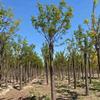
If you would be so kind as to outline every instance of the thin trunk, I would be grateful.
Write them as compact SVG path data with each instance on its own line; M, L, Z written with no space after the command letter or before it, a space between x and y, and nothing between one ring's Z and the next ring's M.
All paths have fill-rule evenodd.
M1 65L0 65L0 87L1 87L1 79L2 79L2 74L1 74ZM1 63L0 63L1 64Z
M70 59L68 62L68 84L70 84Z
M3 64L3 60L4 48L4 43L2 44L0 44L0 86L1 88L2 78L2 70ZM1 40L0 42L2 43ZM3 33L3 35L4 35L4 34Z
M88 60L89 72L89 81L91 85L91 80L92 82L91 77L91 67L90 60L90 56L89 54Z
M92 66L92 76L94 80L94 70Z
M97 51L97 55L98 61L99 72L100 74L100 48L99 48L95 51Z
M88 77L87 64L87 53L85 51L84 56L84 61L85 73L85 81L86 91L86 95L89 95L89 91L88 82Z
M84 80L84 76L83 65L81 61L81 70L82 76L82 80Z
M61 79L63 82L64 76L63 67L61 65Z
M45 65L46 77L46 82L48 86L48 65L46 61L45 60Z
M29 61L28 66L28 83L30 80L30 68L31 70L30 65L31 63Z
M49 46L49 50L50 60L50 76L51 88L51 100L56 100L55 89L54 77L54 73L53 60L53 43L51 42Z
M97 73L98 79L100 78L99 71L98 67L97 69Z
M5 85L7 89L8 86L8 79L7 74L6 72L5 79Z
M39 68L38 70L38 65L36 65L36 75L38 80L38 74Z
M81 70L79 65L78 67L78 80L80 80L81 74L80 70Z
M20 67L20 91L22 88L22 65L18 66Z
M74 89L76 89L76 73L75 64L74 57L74 53L72 59L73 68L73 72L74 84Z

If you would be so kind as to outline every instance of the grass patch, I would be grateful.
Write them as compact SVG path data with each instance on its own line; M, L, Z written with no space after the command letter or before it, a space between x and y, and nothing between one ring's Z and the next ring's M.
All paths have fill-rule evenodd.
M100 91L100 82L94 81L92 83L92 87L89 89L94 90Z

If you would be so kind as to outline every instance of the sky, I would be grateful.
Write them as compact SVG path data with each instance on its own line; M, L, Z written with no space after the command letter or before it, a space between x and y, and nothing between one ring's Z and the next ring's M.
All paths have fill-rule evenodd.
M30 45L32 43L36 45L35 51L41 55L41 48L44 41L44 37L41 36L32 26L31 20L31 16L33 15L37 16L38 14L37 6L36 5L37 1L39 1L43 4L48 4L55 3L53 4L58 5L60 1L61 0L0 0L4 4L5 8L12 8L13 14L14 12L15 19L17 19L21 20L21 23L19 27L19 32L18 30L17 34L21 34L21 36L25 37L25 39L26 37ZM91 15L92 7L91 9L92 5L92 1L94 0L65 0L68 5L72 6L74 10L74 15L71 21L71 28L69 29L67 34L65 38L71 38L73 34L74 30L76 30L79 24L83 24L85 18L86 19L90 19ZM63 46L55 47L55 51L60 51L65 49L66 47L66 45L61 45ZM100 0L99 1L99 2L97 6L96 13L98 17L100 14ZM86 27L84 26L83 26L84 28Z

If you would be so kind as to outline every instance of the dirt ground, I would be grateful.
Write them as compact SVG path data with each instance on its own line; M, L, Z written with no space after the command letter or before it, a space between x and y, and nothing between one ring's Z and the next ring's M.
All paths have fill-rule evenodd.
M64 81L62 81L56 82L56 94L57 100L100 100L100 92L96 90L90 90L89 93L90 95L89 96L85 96L85 89L83 88L77 87L77 89L73 89L72 87L74 86L69 85L69 87L66 80ZM22 98L26 98L33 95L39 96L44 95L48 95L50 98L50 86L45 84L45 83L42 84L38 83L32 82L28 84L27 85L26 87L25 85L21 91L16 89L12 88L8 91L6 91L8 92L1 95L0 96L0 100L25 100Z
M18 90L13 88L9 88L9 91L8 90L8 89L7 89L0 93L0 100L24 100L22 99L33 95L38 95L36 96L41 95L49 95L50 93L50 86L45 84L46 83L42 84L41 84L33 82L34 83L30 82L32 83L27 84L27 86L25 86L21 89L23 90Z

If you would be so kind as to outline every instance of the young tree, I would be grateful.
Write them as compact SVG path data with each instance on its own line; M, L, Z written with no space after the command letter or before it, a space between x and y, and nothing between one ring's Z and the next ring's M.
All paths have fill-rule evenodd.
M14 35L14 34L16 31L19 24L19 21L17 20L13 20L13 15L11 11L11 9L5 9L0 3L0 82L2 77L1 72L1 67L3 66L4 60L4 51L6 47L6 46L9 41Z
M65 56L64 52L58 52L55 54L54 63L54 64L56 72L61 80L63 80L65 77L66 70L67 68L66 69L67 61L66 63L67 60Z
M67 30L70 28L70 20L72 16L72 8L69 6L65 4L67 3L63 0L62 0L59 5L60 6L55 6L54 4L48 5L43 5L39 3L38 4L39 15L36 17L33 16L32 19L32 24L35 28L36 30L37 28L38 32L44 36L48 44L49 49L50 65L49 63L50 67L49 67L50 69L50 73L51 89L51 100L56 100L55 93L54 77L53 59L54 53L54 42L60 38L66 31Z
M85 73L85 79L86 91L86 95L90 94L89 93L88 80L88 62L87 62L89 55L90 50L91 52L91 48L93 48L93 44L89 36L90 35L88 31L84 32L84 31L80 25L79 24L78 30L74 33L76 38L76 40L78 44L78 46L83 53L84 57L84 61Z
M90 36L94 43L95 48L97 53L98 60L98 64L99 74L100 72L100 17L97 17L95 13L98 1L99 0L93 0L93 3L91 17L91 22L90 24L88 19L87 18L84 22L88 27L89 30L88 31L90 32Z
M46 73L46 82L48 86L48 73L49 69L48 71L49 66L48 68L49 64L49 49L47 44L43 44L43 46L41 50L42 51L42 55L44 60L44 64Z
M70 54L70 58L73 60L71 60L72 62L73 72L74 84L74 88L75 90L77 85L76 82L76 73L75 62L75 58L76 50L77 50L74 38L70 39L68 39L67 44L68 44L67 48Z

